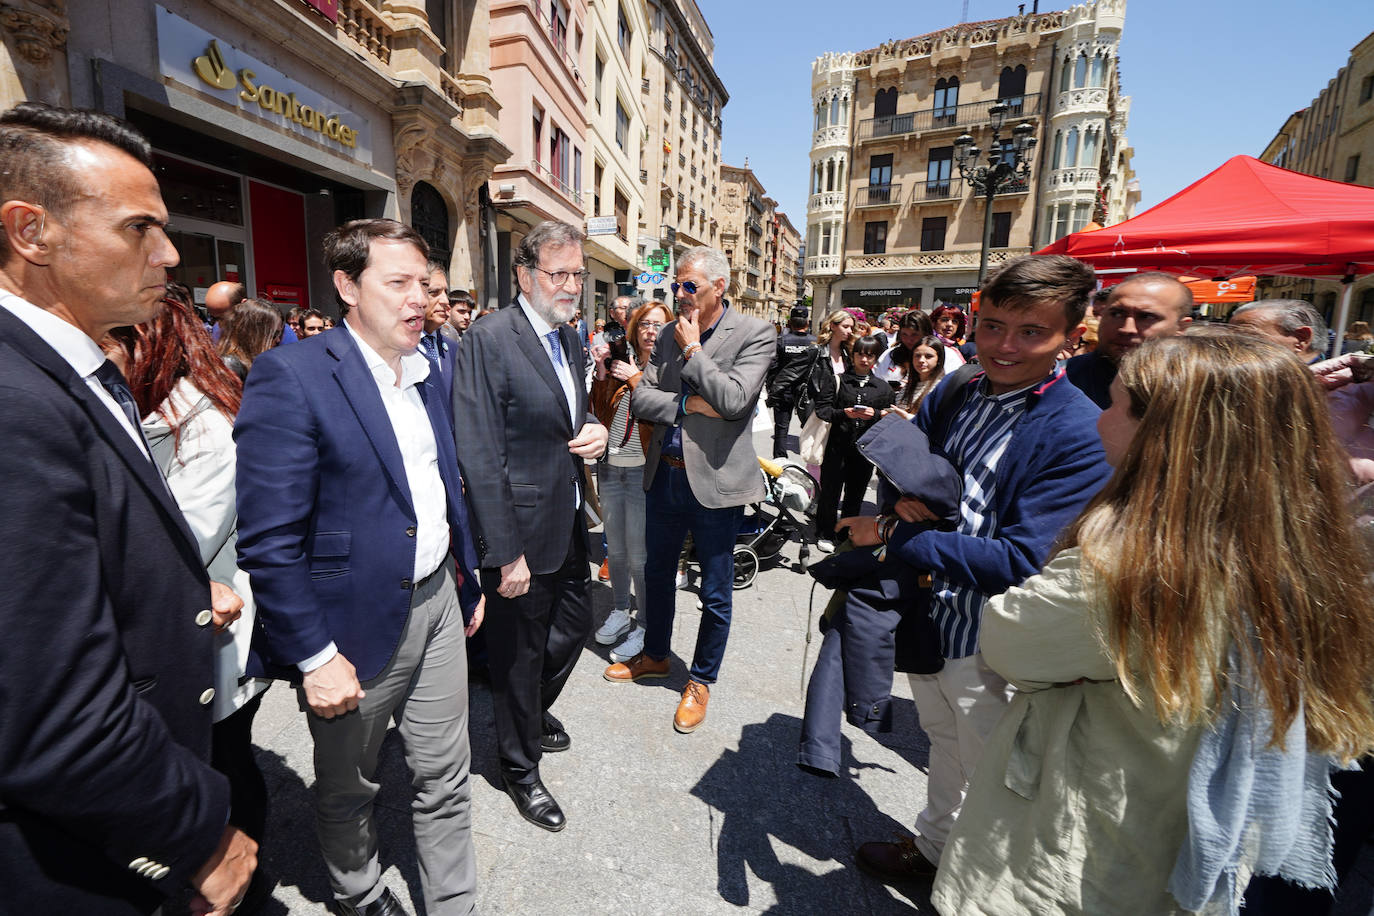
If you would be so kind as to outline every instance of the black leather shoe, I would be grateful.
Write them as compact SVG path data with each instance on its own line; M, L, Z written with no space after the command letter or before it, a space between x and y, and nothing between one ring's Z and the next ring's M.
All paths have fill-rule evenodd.
M514 802L519 812L524 818L538 826L552 832L561 831L566 825L564 814L556 801L539 779L527 784L514 783L509 776L503 774L502 778L507 793Z
M366 905L356 905L347 901L336 901L336 908L340 916L409 916L403 905L388 888L384 890L378 898Z
M546 753L553 753L569 750L571 743L570 737L564 729L561 722L546 711L543 715L541 737L540 742L542 751Z

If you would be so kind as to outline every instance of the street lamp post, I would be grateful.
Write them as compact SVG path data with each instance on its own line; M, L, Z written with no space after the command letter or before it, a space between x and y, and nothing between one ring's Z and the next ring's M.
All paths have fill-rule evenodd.
M1026 180L1030 173L1030 156L1037 142L1030 122L1022 122L1013 129L1011 143L1004 143L999 135L1009 107L999 100L989 110L992 129L992 137L986 165L977 165L982 152L975 144L972 136L966 133L958 137L954 142L956 159L960 175L967 185L985 198L985 212L978 281L980 288L986 276L992 227L992 204L997 193L1014 182Z

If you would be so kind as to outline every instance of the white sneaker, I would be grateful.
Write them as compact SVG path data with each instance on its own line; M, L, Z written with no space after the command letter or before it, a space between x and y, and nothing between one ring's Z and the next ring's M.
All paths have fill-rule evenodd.
M688 584L688 572L685 570L678 570L675 581L675 589L684 589Z
M645 631L642 627L636 627L624 641L609 653L610 659L614 662L624 662L643 651Z
M633 623L630 618L628 611L619 609L614 609L605 622L595 633L595 640L602 645L612 645L633 628Z
M827 539L821 539L817 541L817 548L820 552L828 554L833 553L834 549L834 546L833 542Z

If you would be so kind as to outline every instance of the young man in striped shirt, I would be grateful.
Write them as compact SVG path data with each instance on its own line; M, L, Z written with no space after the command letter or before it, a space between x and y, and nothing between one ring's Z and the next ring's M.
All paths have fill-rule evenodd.
M915 421L964 476L960 523L954 531L920 530L910 523L937 519L915 495L899 500L893 517L846 519L856 544L887 543L891 551L913 566L931 571L934 594L930 610L939 630L945 667L935 675L910 675L913 697L930 744L927 806L917 817L917 836L898 843L865 843L855 856L861 868L884 880L932 878L985 740L1010 700L1008 683L984 664L979 649L979 626L984 602L1038 572L1059 532L1104 484L1110 473L1094 426L1100 409L1067 380L1056 356L1067 341L1083 332L1082 320L1096 280L1090 267L1065 256L1027 256L1011 261L984 284L977 335L980 372L966 381L950 379L926 399ZM944 396L950 384L962 386L951 402Z

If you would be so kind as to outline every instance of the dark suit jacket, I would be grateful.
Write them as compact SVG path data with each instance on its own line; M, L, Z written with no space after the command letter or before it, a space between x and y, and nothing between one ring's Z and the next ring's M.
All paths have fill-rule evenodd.
M346 326L341 326L290 347L271 350L254 360L235 427L240 568L249 572L258 613L248 672L300 679L294 665L322 651L332 639L363 681L375 677L392 657L409 614L416 547L416 517L397 441L374 379ZM452 551L465 578L459 596L467 620L481 598L466 509L458 477L446 397L432 371L419 390L434 432L445 489Z
M209 584L196 542L155 469L108 410L62 357L6 309L0 308L0 508L0 850L0 910L33 913L150 913L211 857L227 821L229 800L226 780L208 767L212 710L202 695L213 683L213 640L210 627L197 624L198 614L209 607Z
M475 322L467 331L457 354L453 395L458 457L472 509L480 566L495 569L523 555L532 574L556 572L566 558L576 517L576 488L583 479L583 459L570 453L567 444L576 434L564 392L543 343L517 303ZM584 422L599 422L588 411L585 379L587 354L575 331L564 325L559 328L562 351L569 358L577 401L572 412Z
M445 406L451 409L451 393L453 380L453 371L458 342L449 338L442 331L449 326L445 324L436 333L436 339L439 350L439 376L437 380L444 395ZM424 353L423 346L420 351Z

